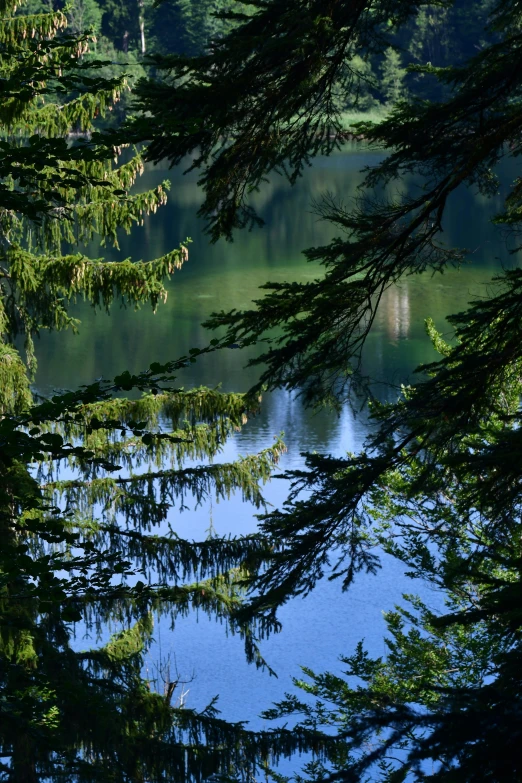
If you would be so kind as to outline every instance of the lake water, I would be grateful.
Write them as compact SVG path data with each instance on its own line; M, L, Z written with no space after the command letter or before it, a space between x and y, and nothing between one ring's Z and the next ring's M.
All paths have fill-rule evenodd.
M111 258L151 259L161 255L191 236L190 259L169 283L169 299L154 315L146 307L138 313L115 308L108 317L79 304L75 311L82 321L80 334L44 334L37 345L39 389L72 388L102 375L109 378L123 370L140 371L154 361L165 361L184 354L189 348L206 344L211 337L200 325L213 310L247 307L265 281L308 280L317 274L300 253L304 248L329 242L336 230L313 216L310 203L327 191L347 202L355 195L362 167L376 163L382 155L354 144L329 159L320 159L292 189L283 179L273 178L254 199L266 226L237 236L232 244L209 245L196 214L202 196L193 177L149 167L138 185L147 189L168 177L173 182L168 204L121 241L121 252L94 249L94 253ZM174 631L164 621L156 626L156 644L150 652L148 666L152 675L159 655L170 660L182 679L191 679L186 705L200 708L218 693L223 717L233 720L249 720L252 727L262 726L258 713L292 688L291 677L300 675L299 665L339 672L338 655L351 653L357 641L364 638L371 653L384 654L382 611L400 601L402 592L420 591L427 602L439 606L440 597L405 579L399 564L386 559L378 577L361 577L350 591L342 595L338 582L324 582L312 595L287 605L282 612L283 631L262 645L263 653L278 675L277 680L245 663L241 640L227 637L224 626L193 616L177 622ZM470 299L485 292L487 283L503 264L514 265L497 230L488 222L500 206L501 198L488 200L464 190L453 196L444 225L447 242L469 248L469 264L441 275L412 277L385 294L364 355L364 368L374 379L396 385L407 380L416 364L436 358L422 327L424 318L431 316L442 330L446 330L445 316L463 309ZM369 428L364 412L356 416L347 408L340 417L328 412L312 415L294 396L279 391L264 398L261 415L250 422L225 448L223 460L262 449L283 429L288 450L281 463L282 469L302 466L301 452L315 450L341 455L362 445ZM228 503L207 504L193 512L172 513L178 534L197 539L204 535L211 521L217 533L239 533L254 530L256 522L252 510L235 497ZM208 357L188 370L182 381L185 386L222 383L225 390L245 391L256 379L255 370L243 368L247 357L240 351L228 351ZM267 500L280 505L286 496L286 482L274 479L266 488ZM504 188L515 175L506 167L500 174ZM383 395L393 397L395 390L382 386Z

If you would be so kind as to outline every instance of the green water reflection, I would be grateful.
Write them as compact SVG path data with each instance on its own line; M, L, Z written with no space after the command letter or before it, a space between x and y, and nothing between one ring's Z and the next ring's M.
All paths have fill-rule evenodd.
M192 237L189 262L171 278L167 303L159 306L155 315L147 307L138 312L114 307L110 316L94 312L80 302L74 312L82 321L79 336L71 333L43 334L37 345L39 366L36 385L45 391L52 387L74 387L101 375L108 377L124 369L141 370L155 360L162 361L179 356L191 347L205 344L210 337L200 325L213 310L245 307L260 296L259 286L268 280L307 280L317 276L318 268L305 262L301 250L326 243L336 234L335 229L312 214L311 203L327 191L347 202L356 195L362 176L359 170L380 160L380 153L364 151L354 143L348 150L329 159L321 159L291 188L282 178L273 178L255 198L255 204L266 223L264 228L238 234L234 242L209 245L196 214L201 195L193 175L148 168L140 182L140 188L148 188L169 176L173 184L167 206L145 220L143 227L136 227L130 236L121 237L121 251L92 247L89 252L111 258L151 259L165 253L187 237ZM378 380L403 381L415 365L433 357L424 333L423 320L428 315L444 328L445 315L462 309L468 300L484 291L484 285L502 265L514 263L499 238L501 233L488 221L498 208L497 199L488 200L464 190L454 196L444 224L446 242L470 248L469 261L463 268L432 277L428 274L412 277L385 294L365 356L365 370ZM242 352L226 351L190 369L185 383L223 383L226 388L245 389L255 380L255 370L242 370L247 358ZM508 169L501 175L506 185L510 178Z

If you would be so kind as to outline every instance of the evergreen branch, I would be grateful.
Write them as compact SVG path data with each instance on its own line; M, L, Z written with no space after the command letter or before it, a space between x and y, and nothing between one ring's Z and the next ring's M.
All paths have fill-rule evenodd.
M36 133L46 136L67 136L73 130L88 134L93 128L93 120L100 115L104 116L120 98L121 92L127 85L124 77L105 82L104 89L99 90L95 93L87 92L71 100L64 104L48 103L40 108L27 107L27 113L19 115L20 126L24 133L31 135Z
M65 14L61 11L53 11L34 14L11 16L13 17L2 16L2 24L0 27L0 44L14 45L26 38L40 38L47 39L56 36L60 30L64 29L67 25L67 19Z
M159 299L166 300L167 292L163 285L163 279L180 267L188 254L187 249L183 246L161 258L148 262L132 262L128 259L117 264L90 259L79 254L59 257L46 257L36 256L18 247L11 247L8 252L9 266L9 285L12 293L5 305L9 324L8 331L13 334L25 331L31 333L43 328L60 329L75 326L63 303L80 295L94 307L108 310L116 297L121 297L122 303L137 306L148 301L155 310Z
M402 23L417 10L418 3L401 2L337 2L327 8L318 0L309 0L298 7L288 0L271 3L252 3L256 12L222 41L214 41L209 55L198 58L155 58L154 64L165 71L167 78L162 82L147 81L138 87L139 107L145 111L154 111L156 121L154 130L138 119L130 129L139 139L150 140L147 155L154 161L166 158L176 164L198 149L192 168L201 169L206 198L200 212L209 222L211 236L214 241L221 235L229 237L234 229L259 221L248 201L248 195L259 187L271 170L282 170L293 183L315 154L329 154L340 145L346 134L341 118L341 102L352 101L356 105L360 75L349 61L356 52L364 54L378 50L387 43L386 27Z
M165 519L169 508L179 499L183 509L187 495L192 495L197 506L212 493L219 499L225 499L234 491L241 490L243 501L247 501L258 507L265 504L258 485L260 481L267 481L284 448L279 439L275 445L253 456L244 457L233 463L229 463L180 469L167 469L135 476L85 480L71 480L50 482L42 488L48 495L63 498L83 515L101 503L103 517L111 520L121 513L127 521L132 521L138 529L144 529ZM156 500L156 490L161 500Z

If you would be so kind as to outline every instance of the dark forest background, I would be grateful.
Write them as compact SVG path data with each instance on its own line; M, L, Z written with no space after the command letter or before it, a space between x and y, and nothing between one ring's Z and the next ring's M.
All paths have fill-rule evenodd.
M69 21L68 31L74 34L94 32L97 40L86 58L106 60L106 65L101 74L108 78L118 76L125 70L131 86L139 77L156 75L153 60L149 55L168 55L195 56L206 53L210 40L224 37L236 23L235 15L249 14L249 6L235 0L178 0L156 3L151 0L75 0L71 4L59 0L31 0L23 6L22 13L32 14L52 10L65 10ZM435 68L462 64L492 42L485 30L488 15L492 7L492 0L460 0L448 8L429 6L422 8L404 25L394 31L389 40L397 45L364 57L357 55L352 60L353 68L363 77L359 84L358 109L362 113L385 111L399 100L414 95L418 99L439 100L444 97L441 84L424 73L407 72L408 66L432 64ZM119 124L128 111L132 99L126 92L110 117L103 120L103 126ZM353 94L348 108L353 111Z

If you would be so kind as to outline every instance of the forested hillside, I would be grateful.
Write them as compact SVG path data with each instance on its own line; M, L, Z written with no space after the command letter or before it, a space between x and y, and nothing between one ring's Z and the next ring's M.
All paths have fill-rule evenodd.
M69 21L68 31L75 34L93 31L97 42L87 55L88 59L102 59L107 62L102 72L105 78L127 73L131 86L140 76L155 74L154 55L170 55L197 56L207 51L210 41L224 37L242 18L252 12L252 6L237 0L175 0L156 3L152 0L77 0L66 4L57 0L31 0L21 8L21 13L40 13L51 9L64 11ZM406 71L408 66L431 64L435 67L457 65L479 51L487 43L488 37L484 30L492 0L460 0L447 8L437 4L421 6L417 14L391 35L390 40L394 46L352 58L352 66L362 77L358 90L357 110L363 112L386 109L398 100L412 94L422 98L435 99L440 97L441 85L423 74ZM130 106L129 95L124 95L111 118L111 124L121 121ZM110 122L106 117L103 126Z

